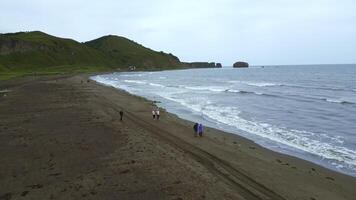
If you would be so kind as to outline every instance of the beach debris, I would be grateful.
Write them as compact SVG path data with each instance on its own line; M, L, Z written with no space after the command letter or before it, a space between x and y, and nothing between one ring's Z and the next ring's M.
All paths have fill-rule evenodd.
M4 89L6 90L0 90L0 94L3 94L4 98L5 97L8 95L6 94L12 91L10 90Z
M23 191L21 194L21 196L25 196L30 192L28 191Z

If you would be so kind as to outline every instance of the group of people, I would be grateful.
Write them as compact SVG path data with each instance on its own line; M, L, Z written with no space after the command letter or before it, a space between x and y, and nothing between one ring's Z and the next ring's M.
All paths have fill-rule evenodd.
M198 136L202 137L203 135L203 125L200 123L195 123L193 127L195 135L194 133L195 138L196 137ZM153 109L152 108L152 112L153 120L159 120L160 116L160 112L158 107L157 107ZM120 121L124 120L123 119L123 114L124 114L123 110L121 110L119 111L120 117Z
M159 120L160 116L160 112L158 107L157 107L152 110L153 120L157 120L155 119ZM120 121L124 120L123 119L123 117L124 113L123 110L121 110L119 111L120 117Z
M195 123L193 127L195 134L194 136L197 137L199 135L201 138L203 135L203 125L201 123L197 124L199 123Z
M154 120L156 119L159 120L160 114L159 108L157 107L153 109L152 110L153 121Z

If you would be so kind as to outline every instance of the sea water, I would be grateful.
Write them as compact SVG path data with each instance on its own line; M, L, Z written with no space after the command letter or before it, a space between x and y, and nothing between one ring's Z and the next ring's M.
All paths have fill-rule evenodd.
M117 73L95 76L91 79L101 83L125 90L130 93L160 102L160 106L183 118L197 122L246 137L263 146L279 152L295 156L343 173L356 176L356 65L312 65L310 66L257 66L244 69L234 69L230 67L226 67L219 69L196 69L150 72L137 72Z

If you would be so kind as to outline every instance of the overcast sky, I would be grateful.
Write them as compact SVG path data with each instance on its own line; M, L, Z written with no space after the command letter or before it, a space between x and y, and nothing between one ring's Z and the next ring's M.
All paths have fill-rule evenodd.
M215 61L231 66L233 62L240 60L247 61L254 65L301 64L344 63L356 63L356 0L350 0L128 0L102 0L98 1L80 0L0 0L0 33L10 32L40 30L61 37L72 38L81 42L94 39L101 36L111 34L124 36L155 50L161 50L175 54L183 61Z

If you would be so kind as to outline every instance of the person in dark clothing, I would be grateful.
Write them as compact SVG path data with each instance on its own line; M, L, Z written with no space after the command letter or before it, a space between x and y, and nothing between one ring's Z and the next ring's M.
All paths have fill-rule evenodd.
M193 127L194 131L194 136L197 137L198 131L198 123L195 123Z
M198 126L198 133L201 138L203 135L203 126L204 125L200 124Z
M123 114L124 114L122 110L121 109L119 113L120 115L120 121L124 120L123 119Z

